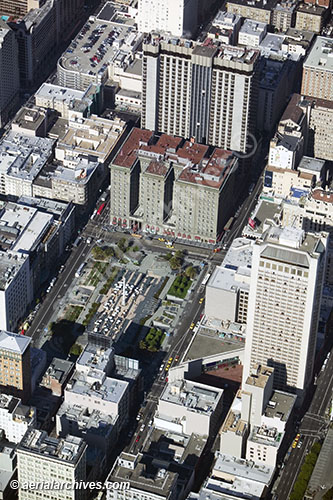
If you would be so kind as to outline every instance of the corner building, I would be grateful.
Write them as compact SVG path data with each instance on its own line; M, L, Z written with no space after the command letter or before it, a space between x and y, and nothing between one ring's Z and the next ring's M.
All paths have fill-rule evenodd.
M245 351L243 381L253 370L256 363L274 367L274 388L295 393L302 397L304 391L311 382L313 370L320 305L326 260L327 233L317 234L310 234L296 228L275 228L271 227L264 236L263 241L254 243L247 323L247 335Z

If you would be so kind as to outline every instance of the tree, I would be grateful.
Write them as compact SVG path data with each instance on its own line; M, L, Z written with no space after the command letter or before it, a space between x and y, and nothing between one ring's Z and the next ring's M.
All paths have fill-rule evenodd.
M321 444L319 442L315 442L312 447L311 450L311 452L316 453L314 454L319 455L321 448Z
M120 250L125 253L128 246L127 240L125 238L121 238L118 242L117 245Z
M173 256L169 261L170 266L172 270L176 270L181 268L181 260L175 256Z
M194 279L196 275L196 271L193 266L188 266L185 270L185 275L190 279Z
M82 350L82 346L76 343L74 344L73 345L70 350L70 354L77 356L79 356L81 354Z

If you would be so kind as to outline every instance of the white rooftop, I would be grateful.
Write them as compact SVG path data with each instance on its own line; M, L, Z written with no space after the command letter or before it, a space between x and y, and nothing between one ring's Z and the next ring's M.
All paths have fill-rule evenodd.
M160 400L183 406L193 411L210 415L215 409L223 391L217 388L213 390L210 386L192 382L187 380L177 380L166 385L160 397Z
M25 180L32 182L36 177L52 154L54 140L46 138L26 136L11 131L0 141L0 174L7 174L8 176L19 177Z
M241 33L252 35L256 35L260 36L267 28L267 24L255 20L249 19L245 19L245 20L240 30L240 34Z
M38 99L38 97L53 100L70 102L75 99L81 100L85 94L85 91L81 91L68 88L48 83L43 83L40 88L36 91L35 95Z
M304 67L309 67L313 68L333 72L333 39L320 36L317 36L315 41L304 63Z
M244 478L268 485L274 473L274 466L259 465L251 461L216 452L216 461L213 467L213 472L223 472L240 478Z
M1 330L0 333L0 350L9 351L23 355L29 345L31 341L31 338L26 336L22 335Z

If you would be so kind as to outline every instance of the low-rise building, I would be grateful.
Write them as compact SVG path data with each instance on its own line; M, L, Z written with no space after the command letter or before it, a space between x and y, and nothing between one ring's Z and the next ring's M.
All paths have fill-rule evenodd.
M4 500L12 498L13 490L11 486L11 481L15 476L17 471L16 466L17 462L16 455L16 445L8 442L9 441L2 440L0 443L0 499Z
M118 431L121 426L118 421L118 416L112 415L96 409L91 410L89 405L85 407L76 405L72 405L65 402L60 406L56 416L56 432L58 437L66 437L68 434L82 438L88 446L89 453L93 449L97 449L101 451L104 460L108 462L114 450L114 446L118 437ZM100 469L101 471L104 467L101 462Z
M290 196L295 196L299 198L308 195L312 188L321 185L324 179L326 170L325 160L307 157L303 157L297 168L290 169L288 165L279 167L270 164L265 168L264 192L273 194L277 197L286 198Z
M95 84L91 84L86 90L82 91L64 87L46 82L41 85L34 95L35 102L36 106L56 111L63 119L70 119L75 116L83 118L93 113L98 114L103 101L103 96L100 87Z
M188 435L195 433L202 435L209 436L213 434L218 428L222 410L223 390L198 383L182 379L178 379L167 383L159 399L157 412L154 419L154 423L157 428L169 430Z
M228 322L234 322L246 324L249 288L251 272L252 252L253 241L245 238L237 238L233 242L225 257L222 264L218 267L216 267L206 286L205 305L205 316L220 320L223 324Z
M260 0L253 3L251 0L228 0L227 5L227 12L240 15L242 17L265 23L266 24L271 24L272 15L272 11L277 4L277 0Z
M283 0L276 4L277 5L273 8L272 17L272 21L271 19L272 24L278 31L282 32L286 32L289 28L293 27L295 23L296 13L297 1L287 1Z
M76 371L66 386L64 393L64 401L70 405L76 405L85 408L89 407L90 411L97 410L109 415L118 416L118 421L121 427L125 425L128 418L129 406L129 397L128 382L123 381L105 376L105 374L97 371L94 374L92 369L87 376L81 372Z
M247 498L254 500L264 499L266 496L274 475L274 467L267 465L257 464L251 460L246 460L235 457L231 455L224 454L217 452L215 462L211 474L204 484L204 488L211 492L218 491L223 494L230 495L230 498L242 498L245 491Z
M284 50L292 55L297 54L301 56L305 56L310 48L315 35L312 31L300 30L289 26L285 33L286 36L283 42L282 47Z
M140 454L136 455L129 454L122 452L115 463L107 480L110 482L129 483L129 488L123 488L121 493L124 500L131 500L134 495L137 500L145 500L149 497L149 500L179 500L178 479L178 474L173 471L166 470L163 463L154 462L150 459L148 463L144 460L145 456ZM116 500L120 499L119 491L113 488L107 488L107 500Z
M241 26L241 16L220 10L218 12L213 20L208 33L208 37L212 38L217 39L222 42L227 44L234 45L237 43L239 30Z
M37 137L46 137L47 132L51 118L51 114L47 113L44 109L31 108L27 107L22 107L18 112L15 117L11 124L11 130L16 133L18 133L29 136Z
M46 164L53 157L54 142L52 139L37 137L31 137L10 131L1 141L0 146L0 194L16 196L34 196L33 183L36 178Z
M10 395L0 394L0 429L4 431L5 437L8 441L15 443L20 443L27 430L36 426L36 412L35 408L28 406L22 404L20 399Z
M239 31L238 38L238 44L247 46L252 47L258 47L263 39L267 32L267 24L250 19L245 19L245 20Z
M51 363L44 374L40 385L46 388L51 390L52 394L59 397L63 396L64 389L74 369L74 365L72 362L54 357Z
M328 14L328 10L324 7L318 5L305 3L301 3L296 10L296 19L295 28L298 30L312 31L314 33L320 33L326 21Z
M263 412L260 425L253 425L247 440L246 455L246 459L253 461L257 464L267 465L275 468L278 462L281 458L281 444L284 438L286 430L296 399L295 395L279 391L274 391L271 396Z

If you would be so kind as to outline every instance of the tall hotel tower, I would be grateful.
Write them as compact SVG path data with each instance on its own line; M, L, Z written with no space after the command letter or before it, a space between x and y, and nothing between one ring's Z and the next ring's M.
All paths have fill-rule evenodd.
M227 150L246 152L248 134L254 132L258 82L257 74L259 55L258 51L229 46L216 45L209 38L204 44L197 44L189 40L148 35L143 46L143 83L142 106L142 128L188 138L193 137L197 142L217 146Z
M247 378L257 363L274 367L274 387L301 395L311 381L313 370L319 314L326 259L327 233L319 234L310 234L298 229L272 227L267 231L264 241L255 243L253 247L253 256L247 322L247 332L243 381Z

